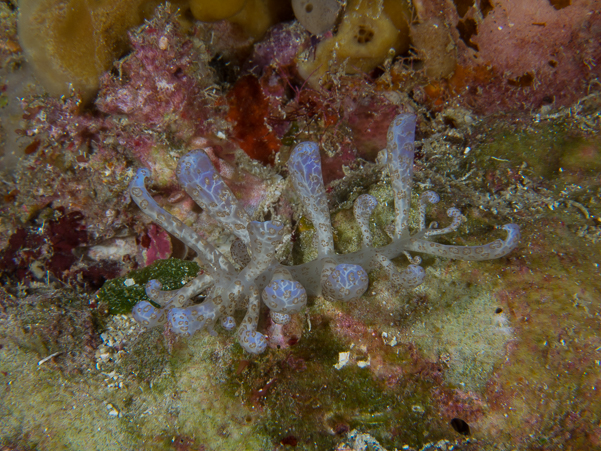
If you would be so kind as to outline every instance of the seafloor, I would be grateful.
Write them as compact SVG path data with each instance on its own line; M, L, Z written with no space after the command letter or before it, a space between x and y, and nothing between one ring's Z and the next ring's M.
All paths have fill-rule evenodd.
M1 450L537 450L601 450L601 45L601 5L594 1L475 1L414 1L407 48L380 60L364 59L312 66L330 38L343 50L345 24L363 23L361 16L339 15L333 29L314 37L286 10L258 31L243 21L200 22L165 6L129 28L129 46L102 75L64 94L47 95L35 54L20 40L30 24L17 23L20 4L1 2L0 118L2 127L0 222L0 444ZM177 159L192 149L210 147L212 162L254 220L280 219L286 225L287 241L277 257L287 265L315 259L314 231L289 183L286 161L294 144L309 138L320 143L336 251L343 254L359 248L362 235L352 213L352 201L367 192L379 200L371 224L376 243L385 244L394 213L390 177L375 157L385 147L387 126L397 113L410 111L418 116L413 201L425 190L437 191L442 200L428 211L428 220L447 226L446 208L457 206L466 218L458 231L440 238L442 244L479 245L504 236L495 226L518 223L522 235L518 248L496 261L468 262L422 255L426 281L411 291L396 288L383 271L371 271L369 289L360 299L344 304L310 296L306 309L280 330L263 314L258 326L269 335L269 348L259 356L244 353L232 330L180 338L167 328L143 329L131 317L131 307L144 297L145 282L158 278L168 290L179 287L198 272L193 251L147 219L130 199L126 186L137 168L146 166L153 173L147 185L158 202L222 250L233 241L221 224L193 203L173 177ZM449 31L441 38L425 39L418 26L432 23ZM388 1L371 31L381 33L380 21L394 14ZM75 80L76 62L55 77ZM514 33L498 47L502 27ZM321 85L311 80L311 71L325 75ZM65 56L54 47L46 51L51 59ZM349 1L347 7L362 11L361 1ZM67 1L39 3L50 9Z

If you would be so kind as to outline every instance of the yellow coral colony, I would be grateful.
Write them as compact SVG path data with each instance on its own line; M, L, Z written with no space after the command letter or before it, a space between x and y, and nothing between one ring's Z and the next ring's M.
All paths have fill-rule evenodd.
M314 53L308 51L299 57L299 72L304 79L309 78L309 83L315 86L326 73L330 67L338 65L346 61L346 72L350 74L362 72L369 72L382 63L389 57L407 51L410 45L409 20L411 16L411 2L404 0L349 0L343 17L336 35L321 42Z
M20 12L18 27L20 42L26 53L28 60L34 67L38 79L51 95L63 95L69 93L69 84L82 93L83 100L90 100L97 91L100 75L111 67L113 62L127 50L127 29L142 22L140 10L142 0L21 0L19 4Z

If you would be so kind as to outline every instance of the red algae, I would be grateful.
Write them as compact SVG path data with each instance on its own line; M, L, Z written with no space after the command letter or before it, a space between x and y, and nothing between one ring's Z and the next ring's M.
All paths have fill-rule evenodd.
M42 213L47 216L36 224L32 223L18 230L9 237L7 247L0 252L0 261L2 269L0 273L0 279L4 284L15 283L28 283L52 279L77 284L87 288L96 289L106 280L118 275L118 270L115 265L100 263L101 264L82 265L78 264L78 253L88 244L89 238L82 213L77 211L67 213L63 207L59 207Z
M275 156L281 145L280 141L265 120L270 116L269 104L257 78L251 75L245 75L237 81L227 96L229 108L228 120L233 123L234 137L244 151L252 158L266 164L273 164Z

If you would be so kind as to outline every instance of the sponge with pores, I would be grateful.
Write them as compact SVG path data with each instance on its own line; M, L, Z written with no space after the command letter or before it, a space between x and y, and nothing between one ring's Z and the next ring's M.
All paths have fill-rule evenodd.
M318 45L314 57L309 51L305 58L299 58L299 72L304 79L310 78L308 83L315 86L331 67L347 62L346 72L350 74L365 72L369 72L383 62L392 55L405 52L409 46L409 29L407 24L410 11L410 7L400 0L382 0L378 1L362 0L349 0L346 11L335 36L324 40ZM395 12L394 21L386 14L389 10ZM387 7L388 2L394 4L394 8ZM401 7L396 8L397 1Z

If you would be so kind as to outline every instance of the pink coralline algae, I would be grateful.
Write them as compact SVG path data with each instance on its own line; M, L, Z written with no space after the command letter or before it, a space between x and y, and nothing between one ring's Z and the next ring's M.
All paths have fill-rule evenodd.
M434 108L441 108L448 101L465 105L475 112L486 115L501 111L536 109L549 105L566 106L575 102L596 83L601 73L601 66L596 63L601 57L601 46L596 45L601 27L601 13L594 0L565 1L527 0L516 2L509 0L475 2L419 2L418 11L421 19L434 18L443 19L448 26L457 49L457 67L448 80L437 80L425 88Z
M143 266L148 266L155 262L156 260L169 258L172 252L172 247L171 240L168 234L164 231L152 224L149 228L148 232L143 237L141 244L143 249L141 252L141 259L143 263Z
M109 72L104 75L101 81L101 87L96 104L100 111L107 114L125 115L132 123L138 123L162 132L173 132L181 139L187 139L194 135L206 132L204 124L209 117L207 107L210 102L204 90L212 84L213 77L207 63L209 58L201 45L196 45L189 39L185 39L179 29L178 23L165 11L159 10L156 19L146 24L134 33L130 33L132 53L117 65L118 75Z
M15 204L23 204L15 221L15 228L35 217L36 212L50 205L54 208L63 206L69 211L80 211L85 215L91 245L114 238L115 230L123 230L131 225L129 215L115 213L121 210L124 190L131 176L131 165L152 168L163 194L172 191L172 180L158 176L159 170L169 174L178 157L195 148L195 140L212 138L219 127L225 100L213 83L215 79L208 63L209 57L200 41L196 41L181 31L175 14L166 5L157 7L154 17L143 26L130 32L132 52L116 63L112 71L103 76L95 106L85 105L75 92L60 98L39 95L24 97L21 101L24 111L21 134L31 141L24 151L28 156L20 183L36 183L36 189L14 193ZM166 239L156 240L137 255L137 264L145 265L168 254L170 246L166 232ZM136 225L136 234L153 234Z
M86 161L85 154L97 154L92 158L114 162L120 159L124 148L137 163L154 168L160 165L156 160L162 161L161 150L168 147L179 148L187 146L194 138L211 136L215 122L219 120L224 99L213 84L215 79L209 65L210 58L202 43L184 35L173 13L165 6L158 6L153 19L129 33L132 52L116 63L112 71L105 73L100 82L100 90L95 102L96 111L92 112L81 101L76 93L59 99L38 97L24 99L25 120L27 120L26 134L37 139L42 138L41 153L48 153L49 149L62 152L80 154L82 163Z
M249 66L258 69L262 71L269 66L275 66L280 70L290 71L295 66L297 53L299 52L304 43L308 40L310 35L296 22L289 23L279 24L270 29L264 39L254 46L253 53Z
M28 105L26 99L23 100L24 120L28 121L28 130L24 133L29 136L45 136L52 148L62 147L67 151L75 152L89 145L90 141L102 131L108 127L104 119L81 114L81 100L75 96L59 98L43 98L43 106L36 100L32 100ZM35 153L36 149L30 153Z
M239 342L246 351L257 354L264 351L268 342L265 336L257 330L261 298L270 311L272 322L279 324L289 323L291 314L300 312L306 304L307 295L322 295L329 301L351 301L361 296L369 286L367 271L381 267L396 286L412 289L422 283L425 275L420 258L408 255L411 251L464 260L486 260L504 256L517 246L520 235L518 226L514 224L503 225L508 234L506 239L479 246L444 245L425 239L456 230L464 218L455 207L447 210L453 224L441 229L425 228L426 204L438 202L438 196L432 192L422 193L419 203L419 230L411 235L408 220L410 207L416 116L409 114L396 116L389 129L386 162L395 195L396 218L390 244L377 248L373 248L369 220L378 200L369 195L360 195L354 203L354 215L361 228L363 239L363 249L349 254L336 254L317 144L310 142L299 143L292 152L288 166L295 191L302 200L306 214L315 227L318 255L316 260L296 266L283 266L275 258L276 248L283 242L284 226L278 221L252 221L217 172L206 153L200 150L189 153L180 160L177 171L178 180L194 201L215 218L236 237L231 248L233 263L207 241L159 206L145 188L144 181L151 173L140 168L130 184L130 196L152 220L195 250L205 271L179 290L162 292L160 283L154 279L147 284L146 292L155 305L145 301L138 303L133 310L135 320L148 327L167 324L176 334L189 335L204 328L213 333L217 320L227 331L235 327L234 311L245 308L247 313L237 331ZM406 269L399 271L390 259L406 254L411 262ZM191 304L192 299L203 292L207 295L201 304Z

